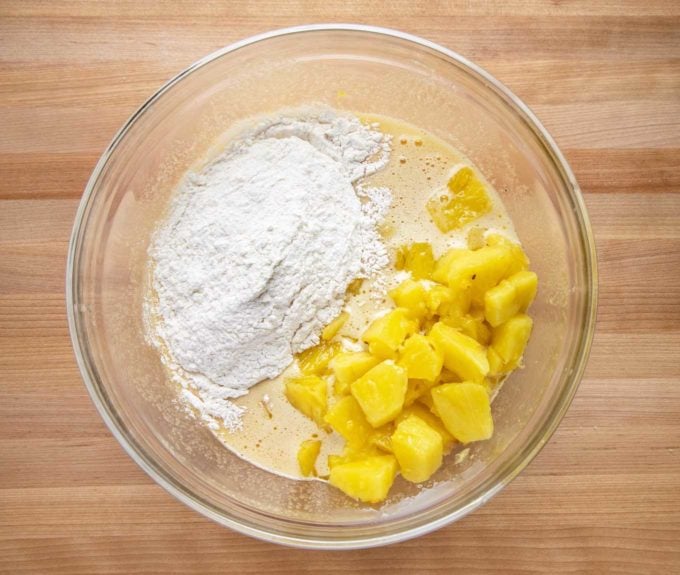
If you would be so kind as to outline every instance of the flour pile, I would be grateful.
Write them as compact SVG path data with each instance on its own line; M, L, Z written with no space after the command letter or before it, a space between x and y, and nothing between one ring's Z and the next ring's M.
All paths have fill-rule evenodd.
M389 161L390 141L374 126L363 125L357 118L325 110L297 113L264 121L242 136L230 149L198 173L189 173L179 187L167 219L156 232L149 251L152 261L152 288L156 295L147 302L147 319L156 335L152 339L175 378L184 388L183 394L213 429L221 424L231 431L240 428L242 409L229 400L244 395L255 383L279 375L291 362L294 354L318 343L320 330L340 313L348 284L356 278L368 277L388 264L388 256L376 230L392 200L388 190L353 186L360 178L378 171Z

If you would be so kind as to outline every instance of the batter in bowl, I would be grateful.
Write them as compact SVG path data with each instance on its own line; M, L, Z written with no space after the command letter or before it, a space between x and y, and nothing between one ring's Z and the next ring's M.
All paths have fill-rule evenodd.
M440 405L449 400L448 393L467 391L492 395L512 367L495 365L497 373L474 382L463 382L454 357L445 359L447 329L466 336L469 325L458 324L440 310L410 318L408 308L400 307L415 327L392 352L364 334L395 306L393 291L406 282L420 283L424 290L455 290L455 286L414 275L412 246L426 246L443 261L445 254L501 243L519 246L513 226L492 186L467 158L440 139L403 121L372 114L349 115L326 111L297 111L262 122L226 146L228 151L188 176L151 250L152 260L148 317L149 332L184 400L211 428L224 445L244 459L268 471L296 479L328 479L334 461L346 478L334 482L350 496L373 504L384 498L355 488L353 481L363 460L389 464L388 476L400 470L408 480L423 481L422 466L392 447L392 439L406 445L422 431L438 445L423 444L422 453L450 450L454 444L462 448L470 437L454 437L433 402L431 388L440 387ZM322 368L306 373L303 362L322 342L334 355L375 354L373 362L404 376L408 390L426 388L425 392L388 420L366 428L366 437L348 437L342 425L332 425L333 404L360 406L359 418L374 416L359 389L365 381L340 393L332 357ZM407 375L408 350L429 340L434 356L441 356L438 374L429 381ZM315 377L329 387L323 415L313 413L290 394L297 382L310 383L303 377ZM517 286L501 284L524 270L507 269L486 290L523 313L529 303L517 301ZM505 322L489 325L481 298L473 306L493 364L493 336ZM470 213L459 210L471 188L483 196ZM459 225L448 230L444 212L453 205ZM325 326L335 331L324 344ZM206 210L219 213L219 217L205 219ZM178 316L190 317L190 325L176 320ZM468 432L453 423L459 436ZM467 177L464 187L451 186ZM312 257L300 257L311 246ZM253 194L260 194L259 203L252 203Z

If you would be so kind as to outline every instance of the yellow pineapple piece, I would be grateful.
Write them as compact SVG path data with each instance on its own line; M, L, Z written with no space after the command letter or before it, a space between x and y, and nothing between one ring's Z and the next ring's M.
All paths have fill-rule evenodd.
M489 346L487 349L487 357L489 364L490 369L488 375L493 377L497 377L506 373L505 367L505 363L502 359L494 349L493 347Z
M404 406L407 407L411 405L419 398L430 390L436 383L436 381L430 381L422 379L409 379L404 402Z
M383 452L373 445L366 444L358 448L346 445L341 454L328 455L327 461L329 469L337 465L356 461L384 454Z
M526 271L521 271L504 280L486 292L484 298L484 314L489 324L495 328L517 314L525 312L535 297L537 289L537 276L534 272Z
M489 234L486 238L486 245L491 246L500 245L504 245L518 249L517 256L524 262L528 264L527 258L522 249L520 245L507 237L500 234L495 233Z
M327 385L326 381L319 377L314 375L299 376L285 379L285 394L289 402L299 411L314 421L321 427L324 423L324 418L327 408Z
M432 387L429 390L418 397L417 402L425 407L432 412L435 416L439 417L431 395Z
M407 374L405 369L397 365L392 360L386 360L370 370L351 385L351 393L358 402L368 421L375 428L379 427L392 420L397 416L403 407L407 386Z
M301 473L306 477L312 475L316 476L315 464L319 454L321 446L321 441L319 440L310 439L302 442L297 454L297 458Z
M430 318L424 319L421 325L421 331L424 333L428 333L435 323L437 323L437 317L434 317Z
M456 374L448 369L444 367L441 372L439 377L437 379L437 383L445 383L460 382L461 378Z
M458 330L462 333L474 339L484 346L488 345L491 337L491 331L484 321L483 317L476 317L471 314L466 314L462 315L452 315L442 316L441 321L445 324Z
M338 342L330 342L322 341L321 343L302 352L297 354L296 358L301 372L306 375L320 375L325 372L331 359L341 351L343 346Z
M453 303L456 295L453 290L447 286L439 284L435 284L428 289L426 293L426 304L429 316L431 317L435 315L441 314L441 310L446 306Z
M360 453L356 452L355 450L351 450L345 449L342 454L332 454L327 457L327 462L329 470L336 466L353 461L355 461L362 458Z
M473 293L471 287L469 287L462 289L451 289L452 297L448 302L442 304L439 309L439 315L443 317L463 317L469 313L471 306Z
M442 353L444 366L464 379L479 382L483 381L490 370L485 348L474 339L461 333L439 321L431 329L428 336L438 350Z
M445 427L454 438L463 443L467 443L487 439L493 435L493 423L490 406L489 396L484 385L470 382L459 383L444 384L434 388L431 392L434 404Z
M428 313L427 298L428 296L427 291L421 283L411 279L407 279L389 292L388 294L398 307L408 310L410 317L417 318L424 318Z
M527 260L519 246L508 242L497 242L474 251L468 250L463 254L451 261L446 270L446 283L459 294L469 289L471 298L473 304L484 306L484 294L504 279L526 268Z
M382 452L388 453L392 453L391 438L394 431L394 424L391 422L374 430L369 440L369 445L376 448Z
M329 455L327 458L327 462L329 470L332 470L332 468L343 463L346 463L346 461L343 461L343 457L339 455Z
M484 236L486 229L481 227L473 227L468 230L466 239L467 245L469 249L473 250L477 250L486 245L486 241Z
M402 347L399 356L398 365L406 369L409 379L420 379L433 381L438 377L443 365L443 356L441 352L435 348L433 344L426 336L419 334L414 334L408 338Z
M344 438L348 446L356 449L360 448L368 442L374 431L372 426L368 422L361 408L355 398L351 396L345 396L334 404L327 412L324 419L332 428Z
M361 337L369 346L369 350L372 354L384 359L394 358L399 347L409 335L418 330L418 322L410 318L407 310L403 308L397 308L373 321Z
M443 442L439 433L431 427L422 419L415 415L411 414L399 423L391 439L391 446L399 464L402 476L409 481L416 483L426 481L441 466L443 454Z
M334 338L349 318L349 314L347 312L343 312L325 327L322 332L322 340L328 341Z
M471 322L468 327L468 332L466 333L466 328L463 328L463 332L472 337L478 341L482 345L487 347L490 342L491 338L491 327L485 322L483 318L471 316Z
M485 388L490 398L493 397L493 393L497 386L498 382L497 378L490 377L480 384Z
M449 453L456 442L454 438L448 431L439 417L432 412L432 410L419 402L415 402L412 406L405 408L395 421L397 425L406 418L411 415L416 416L426 423L439 434L442 440L443 452L445 454ZM427 395L431 398L430 394Z
M334 391L339 395L349 393L349 387L351 383L363 375L370 369L379 364L381 360L367 352L340 352L329 362L329 366L335 376L335 380Z
M449 271L454 262L467 254L470 250L462 248L451 248L442 255L436 262L432 277L433 280L442 284L448 283Z
M435 260L430 243L419 242L408 245L402 246L397 250L395 266L397 270L404 270L409 271L414 279L429 279L434 268Z
M490 234L486 239L486 245L491 247L496 246L503 246L511 252L514 270L512 273L519 271L528 269L529 265L529 260L521 245L504 236L497 234Z
M519 365L527 343L532 331L533 321L528 315L522 314L518 314L499 326L493 329L492 337L489 352L493 351L500 359L503 363L502 372L506 373L512 370Z
M392 485L398 469L396 458L392 455L380 455L343 463L337 463L331 466L329 482L349 496L360 501L368 503L379 503L385 499Z
M489 212L491 208L491 202L482 183L471 167L462 167L449 180L446 191L436 191L427 203L427 208L433 220L439 229L444 233L457 229Z

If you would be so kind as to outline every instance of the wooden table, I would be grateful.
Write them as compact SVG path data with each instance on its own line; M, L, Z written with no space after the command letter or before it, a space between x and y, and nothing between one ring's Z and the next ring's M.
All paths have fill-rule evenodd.
M259 2L18 2L0 3L0 573L81 574L104 573L369 573L680 573L680 4L676 1L590 1L378 2L370 0L332 3L286 0ZM78 201L97 158L121 123L163 82L201 56L235 40L273 28L322 21L353 21L402 29L448 46L484 66L530 105L562 147L583 188L598 244L601 277L598 327L589 367L572 407L552 441L523 474L489 504L460 522L419 539L385 548L343 553L292 550L256 541L224 529L180 504L154 483L127 457L99 418L85 390L73 358L65 319L64 282L67 243Z

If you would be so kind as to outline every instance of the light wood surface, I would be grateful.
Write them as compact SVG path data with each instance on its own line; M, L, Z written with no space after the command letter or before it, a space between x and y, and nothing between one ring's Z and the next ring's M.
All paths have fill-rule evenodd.
M106 2L0 2L0 574L184 573L257 574L338 573L680 573L680 3L676 1L479 1L312 2L289 0L258 2ZM292 550L256 541L224 529L183 506L150 480L122 450L104 426L87 395L73 358L65 319L64 282L67 241L79 198L96 160L118 127L160 84L198 58L236 39L277 27L324 21L351 21L398 28L436 41L479 63L506 84L532 107L566 154L585 193L599 251L601 290L597 333L587 374L568 414L551 442L523 474L486 506L460 522L422 538L386 548L340 553Z

